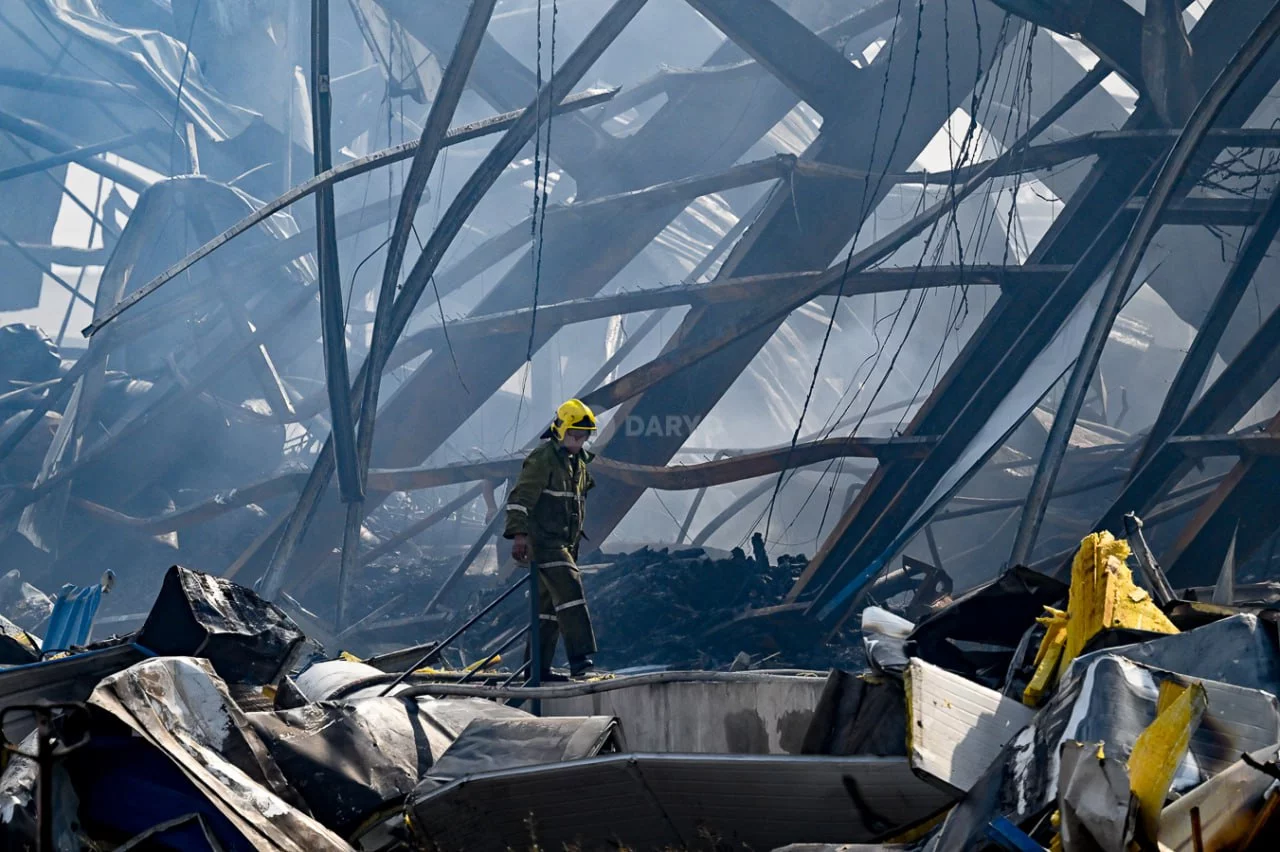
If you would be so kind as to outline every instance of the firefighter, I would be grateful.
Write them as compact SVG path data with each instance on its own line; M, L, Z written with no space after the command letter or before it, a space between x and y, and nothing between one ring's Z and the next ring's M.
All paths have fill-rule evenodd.
M551 676L550 666L560 633L564 638L572 678L592 673L596 642L584 594L580 571L576 564L580 540L584 537L585 495L595 485L587 467L594 455L583 448L597 424L593 412L580 400L570 399L557 408L554 420L542 436L544 442L530 452L507 499L504 537L513 540L512 555L517 562L535 562L539 571L541 673L544 679Z

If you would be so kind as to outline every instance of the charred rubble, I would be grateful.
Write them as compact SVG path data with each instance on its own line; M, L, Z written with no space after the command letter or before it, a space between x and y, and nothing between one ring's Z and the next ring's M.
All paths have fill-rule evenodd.
M0 730L0 845L7 849L394 849L1209 850L1274 848L1280 772L1280 461L1280 279L1273 245L1280 226L1280 4L1271 0L608 0L25 0L0 7ZM596 674L542 680L533 647L535 567L515 563L502 533L510 490L558 403L577 398L599 419L579 564L600 644Z

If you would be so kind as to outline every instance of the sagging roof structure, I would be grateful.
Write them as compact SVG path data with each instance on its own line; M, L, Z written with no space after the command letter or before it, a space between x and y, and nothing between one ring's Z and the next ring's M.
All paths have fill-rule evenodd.
M84 351L0 436L0 459L44 427L51 433L38 475L0 497L5 529L58 553L84 544L75 515L142 537L181 534L239 508L265 506L245 547L222 569L273 598L329 570L344 590L364 564L491 491L518 470L519 454L439 464L438 451L522 370L540 384L536 357L563 328L647 311L647 317L574 392L607 418L588 526L591 543L604 543L649 489L699 491L678 536L685 538L707 488L764 477L723 511L775 499L788 473L853 457L877 462L831 513L820 548L786 599L831 628L862 606L872 583L914 546L945 562L931 526L941 520L1004 511L997 559L1052 569L1067 561L1038 535L1052 497L1085 493L1096 517L1067 524L1069 537L1123 525L1126 512L1176 522L1160 557L1175 582L1204 582L1232 541L1242 563L1272 541L1280 518L1271 500L1280 414L1259 411L1280 375L1280 308L1263 266L1280 221L1272 90L1280 75L1280 2L1091 1L621 0L599 5L355 0L349 12L374 63L342 76L330 73L330 47L353 39L332 29L326 2L291 23L306 28L312 54L285 92L256 92L244 57L268 71L293 66L261 29L225 16L262 3L210 2L134 13L86 0L32 0L2 17L24 63L0 73L28 113L0 112L0 126L31 159L0 176L38 186L46 208L51 172L74 162L137 195L88 214L103 235L82 252L47 244L51 212L33 208L7 247L43 276L60 266L102 264ZM151 456L124 467L118 491L77 491L87 473L159 440L156 426L225 391L230 373L251 377L263 404L234 416L279 430L304 447L305 467L256 476L225 470L219 487L145 517L129 508L153 469ZM702 423L800 312L831 299L802 374L793 440L755 449L679 466L690 428L628 429L627 424ZM1195 333L1165 387L1129 389L1156 398L1153 420L1127 432L1083 417L1089 405L1108 410L1100 362L1123 310L1143 286L1157 293ZM592 78L613 44L679 6L724 36L698 68L655 67L635 85L597 85ZM878 293L902 300L869 378L850 365L823 364L841 302ZM692 252L682 284L628 287L639 257L684 241L715 200L747 187L707 250ZM392 493L471 483L422 520L374 548L361 545L362 523ZM860 432L907 341L932 359L891 434ZM157 359L169 368L108 427L98 427L111 372L157 361L138 341L160 339L175 348ZM857 376L852 415L801 433L820 370ZM495 15L535 16L553 57L531 70L494 35ZM458 247L480 207L529 197L508 175L532 165L533 213ZM421 125L389 105L384 118L412 129L418 140L365 152L382 91L429 108ZM956 494L991 466L1020 467L1025 496L968 504ZM338 211L334 193L361 175L387 179L386 196ZM324 379L301 393L282 378L290 363L323 352ZM452 193L428 186L453 148L470 151L465 179ZM390 233L356 293L361 234L379 226ZM1029 195L1051 193L1053 217L1033 239L1025 234ZM343 85L373 94L369 113L334 114ZM933 292L957 306L940 326L915 323ZM793 152L765 143L799 121L813 133ZM459 318L438 305L492 272ZM637 346L682 310L660 349L634 363ZM497 512L456 566L460 576L496 531ZM1039 446L1009 461L1010 438L1030 424ZM942 139L947 169L921 168L922 153ZM183 322L211 330L199 347L181 349ZM577 192L552 203L552 167ZM428 234L414 224L427 199L438 207ZM206 436L184 432L172 448L180 456ZM50 106L50 93L78 105L74 116ZM1201 476L1205 459L1227 459L1226 469ZM338 596L337 625L357 619ZM892 219L887 198L915 205ZM1085 472L1058 482L1065 460ZM1080 431L1110 439L1086 447Z

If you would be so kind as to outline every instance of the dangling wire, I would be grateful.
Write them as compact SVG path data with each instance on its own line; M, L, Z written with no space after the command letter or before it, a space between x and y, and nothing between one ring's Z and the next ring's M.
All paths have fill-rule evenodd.
M538 153L535 148L534 173L533 250L534 280L530 332L525 360L530 361L533 356L544 241L546 213L551 165L551 134L555 100L553 95L547 117L545 130L546 140L541 177L538 162ZM554 96L555 54L556 50L558 11L558 0L552 0L552 9L550 39L550 80ZM539 23L538 28L539 58L541 54L541 5L539 5ZM539 61L539 77L541 68Z
M182 139L185 149L190 145L178 128L178 121L181 114L181 99L188 70L191 53L191 41L202 4L202 0L196 0L192 15L191 25L188 30L185 43L185 49L176 93L174 115L170 125L174 135ZM169 154L171 174L177 172L174 162L173 140L171 137ZM188 158L190 161L190 155L188 150Z
M512 432L514 442L519 440L514 435L518 433L523 404L532 370L538 301L539 294L548 190L547 186L550 169L550 158L552 119L556 98L551 99L544 130L541 111L541 96L535 96L536 125L534 138L535 146L534 154L533 207L530 221L531 235L531 260L533 276L532 308L526 354L526 368L517 405L516 417ZM542 32L543 28L542 1L538 0L536 15L536 58L535 79L536 91L540 95L543 87L542 64ZM555 67L556 32L558 17L558 0L552 0L552 10L550 32L550 80L554 81ZM545 152L543 144L544 132L546 137Z

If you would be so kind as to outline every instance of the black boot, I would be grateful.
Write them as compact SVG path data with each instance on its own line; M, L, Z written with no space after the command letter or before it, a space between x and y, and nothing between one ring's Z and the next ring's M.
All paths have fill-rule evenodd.
M570 660L570 677L575 678L585 677L595 672L595 668L593 660L587 656Z

